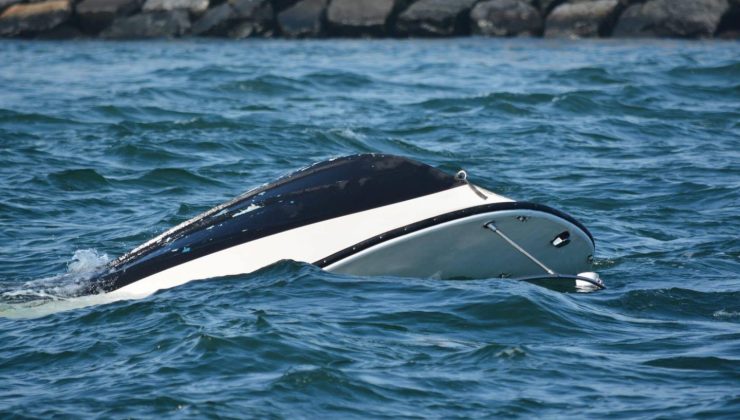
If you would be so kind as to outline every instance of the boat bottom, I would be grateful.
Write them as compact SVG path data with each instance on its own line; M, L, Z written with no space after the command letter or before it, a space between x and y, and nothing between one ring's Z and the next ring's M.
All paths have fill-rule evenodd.
M581 273L591 271L594 245L589 235L570 221L548 212L526 209L514 209L488 212L450 221L395 237L358 251L324 267L327 271L360 276L391 275L397 276L447 279L472 278L522 278L542 276L547 277L556 274L575 276Z

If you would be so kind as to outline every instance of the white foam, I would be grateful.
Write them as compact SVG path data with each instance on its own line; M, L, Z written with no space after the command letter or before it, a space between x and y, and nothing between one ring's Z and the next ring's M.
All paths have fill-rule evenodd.
M109 262L110 260L107 254L101 254L97 251L93 249L82 249L74 252L72 260L68 265L68 274L88 275L92 274Z
M56 300L39 300L13 304L8 304L0 303L0 317L19 319L37 318L60 312L113 302L128 298L120 295L113 296L108 294L99 294L70 298L56 298Z
M75 296L79 289L86 286L88 280L99 272L110 260L108 256L93 249L82 249L74 252L71 260L67 265L67 273L26 282L15 289L0 293L0 317L17 318L33 318L43 316L62 311L110 302L127 298L123 296L109 296L105 294L82 296Z
M740 312L736 311L728 311L724 309L722 309L713 313L713 317L722 319L723 318L727 319L740 317Z

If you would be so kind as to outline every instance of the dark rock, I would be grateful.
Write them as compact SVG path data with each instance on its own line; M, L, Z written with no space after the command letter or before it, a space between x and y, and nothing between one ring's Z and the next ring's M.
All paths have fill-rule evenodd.
M86 35L80 31L78 27L75 26L68 21L48 31L43 32L39 34L34 39L49 40L62 40L82 38Z
M38 3L24 4L16 4L9 7L0 15L0 35L11 36L37 33L50 30L54 28L68 20L72 14L72 5L70 0L53 0Z
M573 38L607 36L611 33L618 17L624 8L623 3L619 0L598 0L582 1L573 1L559 5L549 14L546 20L545 37L564 37Z
M419 0L413 4L398 17L396 27L398 34L406 36L443 36L464 35L469 33L469 12L477 0Z
M539 3L540 8L542 15L543 16L547 16L554 8L568 0L540 0Z
M284 10L292 6L298 2L300 0L272 0L272 5L275 10L279 12Z
M271 4L269 0L229 0L228 2L237 13L237 18L248 19L255 21L268 21L274 19L274 12Z
M146 12L171 11L176 10L187 10L192 16L200 16L209 8L209 0L146 0L142 10Z
M358 0L333 0L327 11L327 20L332 34L343 36L382 36L390 33L393 14L406 3L401 0L374 0L370 1Z
M190 26L188 12L184 10L176 10L171 12L151 12L139 14L128 17L116 19L110 27L101 32L100 36L104 38L115 39L126 39L147 38L178 37L186 34Z
M649 36L668 37L685 37L689 38L708 37L712 36L717 29L723 14L730 8L726 0L651 0L646 3L631 5L620 17L613 34L617 37L645 37Z
M228 2L234 10L234 16L235 24L229 32L228 35L233 38L243 38L255 36L270 36L276 31L276 25L274 11L271 4L268 0L229 0Z
M76 6L76 13L78 17L80 27L87 32L96 33L109 26L116 18L129 16L140 9L141 4L141 0L84 0Z
M271 36L275 28L275 21L273 9L269 1L265 0L231 0L210 9L199 19L193 24L192 33L196 35L227 36L234 38L242 38L254 36Z
M477 4L472 10L470 16L472 32L478 34L494 36L539 35L542 31L542 19L539 11L526 0L490 0Z
M228 37L236 39L242 39L252 37L256 37L264 32L264 28L261 26L250 21L247 21L238 23L229 30L227 34Z
M729 3L730 8L723 16L718 27L716 36L725 39L735 39L740 38L740 0L730 0Z
M740 39L740 30L727 30L719 33L718 32L717 38L731 40L735 40Z
M283 35L289 37L302 37L311 36L316 37L322 35L328 0L303 0L278 15L278 24Z
M192 33L195 35L207 35L222 36L226 34L235 17L235 12L229 3L224 3L206 11L206 13L192 25Z

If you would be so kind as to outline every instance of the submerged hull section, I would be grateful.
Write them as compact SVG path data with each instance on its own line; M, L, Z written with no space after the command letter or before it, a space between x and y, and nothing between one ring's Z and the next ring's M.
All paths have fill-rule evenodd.
M331 271L361 275L390 275L420 277L459 278L518 277L535 275L543 271L485 227L491 221L560 272L572 274L588 270L594 249L593 241L587 230L571 217L545 206L516 202L470 185L464 178L452 176L429 166L403 158L384 155L356 155L318 164L246 193L164 233L111 263L104 274L91 283L88 293L106 292L128 296L143 296L193 280L247 273L284 259L312 263ZM552 244L553 238L568 232L567 246Z

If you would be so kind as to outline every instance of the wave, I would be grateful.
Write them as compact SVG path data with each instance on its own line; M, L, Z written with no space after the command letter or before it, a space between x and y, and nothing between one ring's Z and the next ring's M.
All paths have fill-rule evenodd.
M95 298L89 298L79 302L73 302L78 296L79 291L85 288L89 282L110 260L107 254L101 253L93 249L76 250L67 265L67 272L59 275L28 281L18 285L10 286L6 284L4 290L0 290L0 317L34 317L87 305L96 302Z
M71 169L55 172L51 174L47 177L51 184L60 189L66 191L84 191L99 190L111 185L107 178L100 174L95 169L87 168L82 169Z
M327 71L312 72L302 76L300 79L301 81L309 84L315 88L321 90L330 90L334 91L338 88L356 89L374 86L377 82L369 76L354 72L335 70Z
M436 110L457 109L453 107L464 107L468 108L477 106L490 107L512 106L511 110L519 110L523 112L525 106L533 106L547 104L551 103L556 100L557 96L553 94L524 92L519 93L515 92L496 92L482 95L458 97L446 97L430 99L415 103L414 106L420 107L425 109Z
M729 373L736 373L740 372L740 359L728 359L717 357L677 356L674 357L654 359L644 362L645 365L672 369L693 370L702 370L725 371Z
M149 186L164 186L166 187L182 185L184 184L194 186L210 186L223 185L220 181L212 178L200 175L186 169L180 168L158 168L146 172L145 174L135 179L137 184Z
M740 63L736 62L723 64L703 66L701 65L682 65L671 68L668 72L670 76L682 78L691 78L693 79L707 76L710 77L719 77L719 80L730 80L740 78Z
M300 79L298 79L270 74L267 74L248 79L233 81L219 85L217 91L234 95L235 92L248 93L267 96L272 96L294 94L304 92L306 88Z
M82 122L72 119L43 113L33 112L23 112L0 108L0 123L4 126L20 124L38 125L39 124L57 125L78 124L82 124Z
M674 287L665 289L632 290L603 303L609 306L633 314L648 314L652 317L677 320L700 319L713 320L721 317L717 316L718 311L729 314L740 309L740 291L700 291Z

